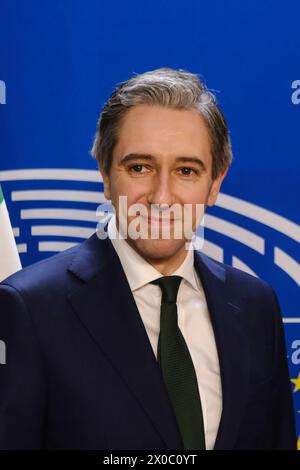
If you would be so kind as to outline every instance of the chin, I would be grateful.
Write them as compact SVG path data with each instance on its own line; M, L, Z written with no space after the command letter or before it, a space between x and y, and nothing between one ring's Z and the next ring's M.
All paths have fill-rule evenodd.
M142 256L146 258L159 259L171 257L181 250L185 247L186 240L175 239L167 240L163 239L153 240L149 239L147 240L139 239L137 240L131 240L130 243L133 248Z

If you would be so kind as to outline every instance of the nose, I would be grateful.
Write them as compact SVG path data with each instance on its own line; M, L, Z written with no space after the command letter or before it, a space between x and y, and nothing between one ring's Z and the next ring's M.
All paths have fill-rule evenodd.
M157 205L170 206L175 203L175 197L173 193L173 186L171 178L168 171L162 171L157 173L156 177L152 179L152 184L147 196L147 200L148 204L153 204Z

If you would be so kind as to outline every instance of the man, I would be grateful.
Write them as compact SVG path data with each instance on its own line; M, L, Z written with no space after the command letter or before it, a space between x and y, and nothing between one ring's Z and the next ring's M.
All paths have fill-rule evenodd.
M214 97L193 73L164 68L134 76L116 89L102 110L92 153L98 161L103 178L105 196L112 202L115 213L102 233L96 234L81 245L27 268L0 284L0 331L7 348L7 362L0 371L0 449L296 449L295 427L283 328L277 296L270 285L237 269L213 260L194 248L188 233L195 232L201 218L195 209L214 205L232 157L226 121ZM186 212L166 211L174 207L192 207L189 231L182 230L188 219ZM171 236L162 236L166 225ZM126 195L127 209L120 203ZM180 237L175 237L175 228L179 227ZM131 207L139 207L139 215Z

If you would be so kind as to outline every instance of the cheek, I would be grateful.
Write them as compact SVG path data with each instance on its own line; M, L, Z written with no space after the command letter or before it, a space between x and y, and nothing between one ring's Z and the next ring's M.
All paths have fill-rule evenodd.
M205 204L208 194L208 187L201 185L197 184L199 185L194 185L186 186L185 189L178 192L180 202L184 204L194 204L192 205L201 204Z
M113 204L115 208L117 208L124 214L126 209L128 211L129 208L135 204L139 204L142 199L144 202L144 196L145 192L144 188L140 188L139 185L135 185L133 182L129 185L125 184L120 184L116 185L111 188L111 199Z

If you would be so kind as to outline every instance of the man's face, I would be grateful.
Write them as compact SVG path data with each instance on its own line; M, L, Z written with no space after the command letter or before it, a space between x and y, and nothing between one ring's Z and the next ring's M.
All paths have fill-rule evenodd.
M127 241L144 259L167 259L185 249L187 239L185 238L183 229L184 215L180 221L171 221L169 225L170 237L166 238L162 236L163 221L158 218L164 216L163 210L160 214L158 209L178 205L183 209L186 204L192 205L192 227L194 232L200 221L196 211L196 205L201 205L202 209L215 203L221 184L227 170L215 180L211 179L212 167L212 158L209 135L202 117L196 110L178 110L160 106L136 105L126 113L120 129L118 142L114 149L109 178L100 165L100 169L103 177L105 197L111 200L116 212L117 227L119 228L120 214L120 205L119 196L127 196L127 207L136 204L142 204L151 216L151 205L159 220L139 219L139 214L131 215L126 214L128 226L137 218L146 225L148 237L133 239L127 236ZM178 222L181 227L181 238L174 238L175 223L178 230ZM156 237L151 239L151 224L156 226ZM176 218L171 211L171 217Z

